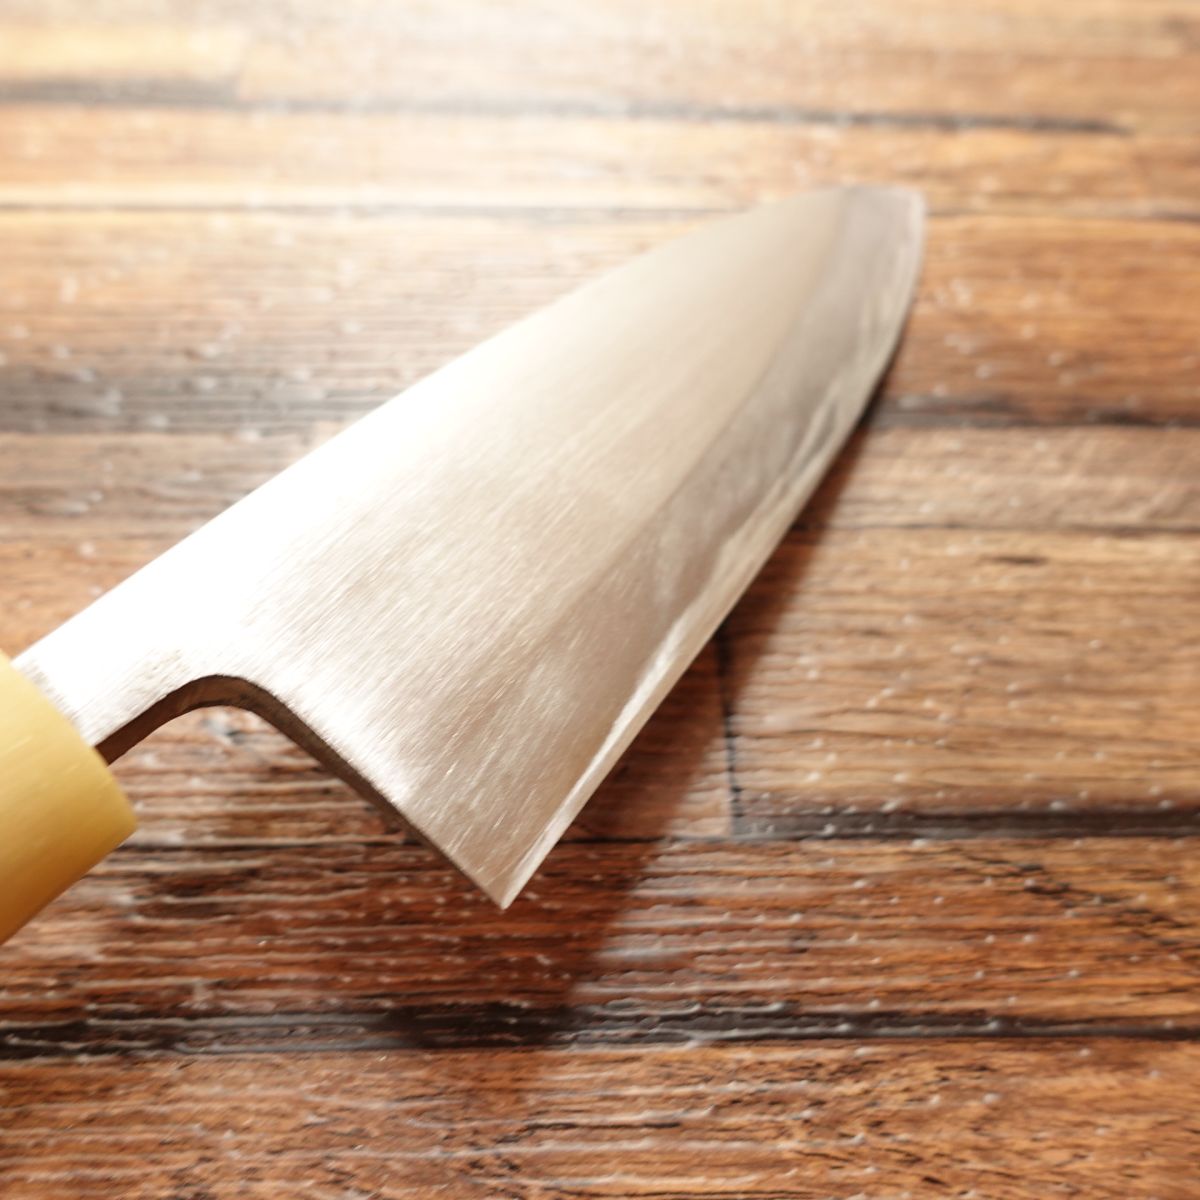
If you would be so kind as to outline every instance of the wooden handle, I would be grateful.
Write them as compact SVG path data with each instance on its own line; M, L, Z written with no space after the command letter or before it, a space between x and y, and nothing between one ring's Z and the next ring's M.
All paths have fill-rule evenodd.
M133 811L101 757L38 689L0 655L0 943L7 938L129 836L135 827Z

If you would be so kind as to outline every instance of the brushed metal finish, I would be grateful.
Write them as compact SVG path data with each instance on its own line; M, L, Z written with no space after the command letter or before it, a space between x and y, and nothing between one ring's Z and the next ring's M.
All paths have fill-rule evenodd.
M816 192L717 223L640 258L474 349L340 434L123 583L15 661L110 760L167 717L206 703L237 703L261 712L370 796L393 809L502 905L510 901L732 605L793 520L860 414L904 321L919 262L923 206L913 193L854 187Z

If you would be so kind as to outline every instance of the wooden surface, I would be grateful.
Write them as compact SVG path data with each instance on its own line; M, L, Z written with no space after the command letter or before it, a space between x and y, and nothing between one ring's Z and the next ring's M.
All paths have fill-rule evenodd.
M15 1198L429 1197L606 1198L1195 1197L1200 1146L1200 866L1196 855L1200 552L1200 10L1187 0L775 3L759 0L452 3L4 0L0 24L0 644L14 653L357 413L571 285L710 215L825 181L897 180L924 188L932 206L927 267L910 331L881 400L817 501L513 910L500 916L425 849L397 842L366 805L253 718L217 709L165 728L118 767L144 821L136 840L0 953L0 1196Z

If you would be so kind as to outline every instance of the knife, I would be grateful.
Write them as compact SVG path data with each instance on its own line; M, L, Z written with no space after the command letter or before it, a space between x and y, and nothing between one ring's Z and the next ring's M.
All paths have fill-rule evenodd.
M923 206L917 195L897 188L856 187L821 190L711 224L633 261L473 349L339 434L138 572L0 670L0 941L131 834L134 816L106 765L169 718L204 705L237 705L258 713L446 856L502 907L511 901L757 572L811 493L861 413L902 329L920 261Z

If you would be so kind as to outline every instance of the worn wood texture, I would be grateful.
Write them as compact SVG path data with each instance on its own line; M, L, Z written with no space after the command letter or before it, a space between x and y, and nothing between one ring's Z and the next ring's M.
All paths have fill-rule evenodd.
M507 1197L529 1200L551 1194L585 1198L828 1197L970 1195L1006 1200L1057 1194L1116 1200L1140 1194L1156 1163L1191 1159L1198 1128L1190 1114L1200 1060L1193 1045L1090 1039L994 1043L983 1056L974 1043L924 1040L619 1048L589 1050L387 1051L351 1056L336 1051L249 1059L73 1060L46 1072L30 1062L0 1065L0 1098L29 1098L0 1132L13 1194L104 1200L114 1195L278 1197ZM1154 1194L1164 1200L1192 1200L1195 1181L1183 1173L1157 1181Z
M591 840L562 845L501 925L479 895L424 849L362 834L339 842L191 845L161 836L104 865L26 934L8 963L0 1009L10 1058L55 1058L63 1053L228 1053L339 1046L347 1052L399 1046L580 1045L803 1038L836 1034L1040 1034L1096 1030L1191 1037L1200 1027L1200 959L1185 933L1200 896L1200 876L1187 838L772 840L727 839Z
M11 287L0 298L0 345L7 383L0 427L4 432L134 431L313 437L313 426L360 415L441 363L591 276L702 221L696 212L661 214L507 210L499 214L291 213L6 213L0 210ZM1174 221L972 214L932 218L923 284L913 323L876 416L884 423L1193 425L1200 400L1200 225ZM113 336L113 310L121 312L122 337ZM162 296L171 297L170 320L163 318Z
M511 912L498 915L426 849L399 841L368 807L255 718L216 709L165 728L118 766L144 822L133 842L0 953L0 1195L8 1197L658 1197L1191 1196L1195 1195L1200 869L1196 866L1200 403L1200 18L1187 0L784 3L756 0L454 3L6 0L0 22L0 645L14 653L361 411L571 285L711 215L823 181L896 180L924 188L932 205L927 269L906 342L868 422L767 569Z

